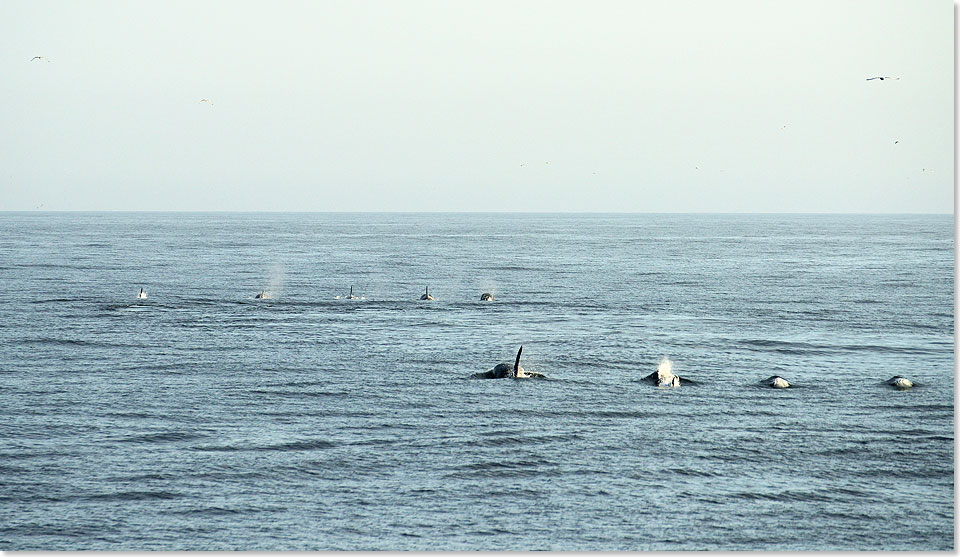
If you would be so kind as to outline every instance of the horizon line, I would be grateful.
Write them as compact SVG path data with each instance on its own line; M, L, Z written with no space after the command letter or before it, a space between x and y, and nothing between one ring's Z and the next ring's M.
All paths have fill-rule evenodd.
M414 211L354 211L344 210L322 211L287 210L228 210L214 209L182 210L108 209L61 209L55 210L41 209L0 209L0 214L7 213L51 214L56 213L153 213L176 214L206 214L213 213L236 214L554 214L607 215L664 215L668 214L687 215L955 215L955 212L893 212L873 211L861 212L839 211L809 211L805 212L777 211L524 211L516 210L494 211L440 210Z

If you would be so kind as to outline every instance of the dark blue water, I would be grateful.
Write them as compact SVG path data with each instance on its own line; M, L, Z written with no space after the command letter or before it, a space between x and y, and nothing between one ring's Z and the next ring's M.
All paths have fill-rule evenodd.
M954 549L954 241L952 216L359 214L4 214L0 223L0 550L58 549L446 549L668 550L687 549L889 549L944 550ZM522 343L523 367L549 375L549 380L470 380L469 375L511 360ZM698 383L670 390L639 382L664 356L672 359L675 373ZM913 390L895 391L881 382L899 373L919 383ZM796 386L778 391L755 385L775 373ZM352 284L361 301L341 300ZM436 301L417 301L427 285ZM479 302L484 291L493 291L496 302ZM266 288L274 299L252 298Z

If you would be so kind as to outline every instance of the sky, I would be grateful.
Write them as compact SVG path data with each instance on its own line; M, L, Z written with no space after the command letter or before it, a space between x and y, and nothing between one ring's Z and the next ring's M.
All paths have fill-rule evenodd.
M952 213L954 208L954 3L948 0L814 0L791 3L771 0L477 1L122 1L2 0L0 12L0 210L710 212Z

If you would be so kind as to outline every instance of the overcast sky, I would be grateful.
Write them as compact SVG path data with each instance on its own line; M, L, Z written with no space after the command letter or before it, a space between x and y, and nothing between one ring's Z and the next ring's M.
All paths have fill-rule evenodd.
M137 2L2 0L0 12L0 210L461 211L796 212L953 212L953 2L948 0L825 0L786 2L772 0L476 1ZM875 75L901 78L866 81Z

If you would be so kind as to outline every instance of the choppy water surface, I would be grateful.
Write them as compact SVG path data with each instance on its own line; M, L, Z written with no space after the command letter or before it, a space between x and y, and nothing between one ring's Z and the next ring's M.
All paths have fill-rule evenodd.
M915 549L954 548L953 216L494 215L486 214L46 214L0 213L0 549ZM469 380L467 376L512 358L522 343L524 367L549 375L547 381ZM673 360L675 372L699 384L667 390L639 382L665 355ZM880 383L898 373L921 383L911 391L894 391ZM778 391L754 385L776 373L797 386ZM340 300L352 284L364 301ZM252 299L263 288L275 292L271 300ZM435 302L417 301L428 284ZM493 291L496 302L479 302L484 291Z

